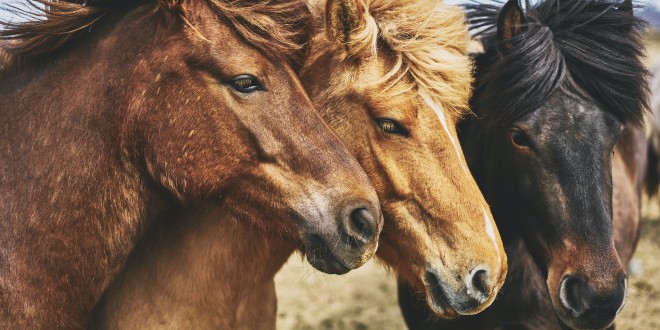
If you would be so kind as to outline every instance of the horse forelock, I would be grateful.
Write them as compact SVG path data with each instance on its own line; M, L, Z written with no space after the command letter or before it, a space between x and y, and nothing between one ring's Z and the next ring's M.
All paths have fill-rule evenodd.
M308 54L314 29L312 17L307 5L302 0L270 0L266 1L248 0L206 0L218 15L222 17L248 42L270 56L280 57L297 70L301 67Z
M44 55L54 52L80 32L86 30L108 13L133 5L138 5L146 2L141 0L91 0L86 2L75 0L62 0L54 2L47 0L27 0L29 5L21 7L8 5L3 7L22 19L20 23L0 20L0 25L5 28L0 30L0 56L0 74L5 73L14 68L19 59ZM308 8L301 0L271 0L267 1L245 0L197 0L207 3L221 19L227 23L246 41L269 56L278 57L290 64L295 70L301 66L309 50L310 39L313 32L312 18ZM177 14L185 16L185 10Z
M2 73L6 71L6 70L10 65L10 61L12 58L7 52L3 50L1 44L0 46L0 76L2 76Z
M373 56L380 50L395 59L391 69L379 83L392 86L401 80L408 84L421 95L425 95L442 108L450 116L459 117L469 112L468 100L471 94L472 74L472 62L466 54L470 40L464 13L460 7L449 5L437 0L421 0L417 1L399 0L361 0L364 8L366 8L365 23L355 37L349 41L347 57L356 57ZM328 45L314 47L328 52ZM325 30L318 33L325 34Z
M648 74L642 62L644 48L642 38L645 22L628 11L617 9L621 3L603 0L546 0L526 8L526 23L522 32L508 41L513 46L502 53L498 48L497 25L500 6L491 4L466 4L471 30L482 39L486 52L477 57L477 87L475 91L476 111L482 112L496 122L508 124L539 108L557 88L581 96L595 103L625 123L642 124L645 112L649 109L647 98L648 88L645 82Z

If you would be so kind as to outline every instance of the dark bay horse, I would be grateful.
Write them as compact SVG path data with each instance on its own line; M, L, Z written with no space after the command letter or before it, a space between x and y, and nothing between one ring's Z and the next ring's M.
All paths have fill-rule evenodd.
M467 6L472 28L481 32L486 53L477 56L477 75L473 106L477 117L460 124L460 137L470 168L491 206L508 255L509 273L500 294L491 307L478 315L447 321L433 321L421 300L410 287L400 284L399 300L408 325L414 329L600 329L609 327L624 305L627 283L625 268L631 257L639 237L640 201L645 155L643 121L647 102L646 71L642 63L642 22L633 16L632 3L597 0L546 0L522 9L517 0L510 0L504 6L472 4Z
M435 313L446 317L480 312L491 303L502 284L506 271L506 258L489 210L467 168L455 130L455 122L468 111L472 66L466 50L470 39L462 9L433 0L413 1L374 0L367 4L353 0L334 0L311 3L320 22L308 61L301 72L302 81L323 117L365 168L377 190L385 214L385 223L378 255L403 279L425 294ZM231 240L243 228L232 221L218 222L213 218L226 216L221 208L213 208L204 213L190 214L196 224L207 223L203 227L177 226L179 240L170 240L175 234L165 231L158 233L151 244L142 246L116 284L111 287L97 311L97 324L102 328L127 328L165 326L191 328L273 329L276 321L276 300L272 278L294 248L280 244L276 236L260 240L273 251L242 259L252 245ZM215 251L204 256L195 251Z
M316 113L295 73L307 53L311 26L309 10L300 1L276 0L266 2L205 0L118 1L94 0L83 5L71 2L29 2L41 10L33 20L17 24L5 23L0 33L0 199L0 329L79 328L88 323L92 309L144 233L161 218L176 226L188 225L186 214L205 211L207 203L222 205L238 224L264 228L272 235L306 247L311 264L330 272L359 266L374 252L382 221L377 195L360 166ZM270 248L247 238L252 254Z

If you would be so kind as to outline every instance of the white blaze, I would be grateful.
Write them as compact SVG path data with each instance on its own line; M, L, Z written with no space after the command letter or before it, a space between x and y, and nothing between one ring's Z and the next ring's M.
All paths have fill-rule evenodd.
M502 260L499 254L498 246L492 219L491 220L484 206L482 206L483 215L484 215L485 224L485 228L488 235L491 239L498 254L498 261Z
M440 107L436 104L424 93L420 93L420 95L426 104L435 112L439 119L443 128L450 140L454 148L457 157L463 171L467 174L470 174L464 163L461 156L461 151L455 138L451 135L449 130L444 112Z

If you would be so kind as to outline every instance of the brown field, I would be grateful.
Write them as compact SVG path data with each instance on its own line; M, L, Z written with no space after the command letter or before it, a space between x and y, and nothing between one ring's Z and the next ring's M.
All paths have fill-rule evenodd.
M373 261L343 276L333 276L320 273L301 260L299 255L292 257L284 268L276 277L279 303L277 324L279 329L377 329L381 330L405 328L396 300L396 289L394 277ZM630 275L628 298L625 308L617 319L617 329L644 330L660 329L660 200L644 200L642 238L637 249ZM660 36L651 36L649 44L649 64L660 61Z

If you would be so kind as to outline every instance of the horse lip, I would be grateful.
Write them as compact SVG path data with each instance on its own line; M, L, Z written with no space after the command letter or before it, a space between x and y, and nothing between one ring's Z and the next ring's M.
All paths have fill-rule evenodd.
M585 328L585 326L582 326L574 324L574 322L567 322L562 319L557 313L555 313L560 324L564 327L572 329L575 328ZM614 323L615 319L612 319L608 324L597 328L592 327L588 327L586 328L593 329L606 329L610 328L613 323Z
M319 235L313 234L308 236L306 241L308 246L307 257L308 261L316 268L324 272L331 274L336 274L340 275L349 272L352 268L349 267L338 258L331 250L323 239ZM310 249L312 254L310 257L310 250Z
M557 319L559 323L563 326L567 328L574 329L609 329L616 319L617 314L614 315L608 318L605 318L601 316L594 318L586 319L582 316L574 316L572 311L567 309L562 306L555 306L553 302L552 306ZM597 320L597 322L601 322L603 324L593 324L596 323L592 320ZM607 324L602 322L607 321Z
M329 247L323 238L319 234L313 233L307 233L303 230L302 234L305 247L305 252L308 262L314 267L323 272L330 274L336 274L340 275L346 273L354 268L348 266L337 257ZM291 220L296 225L304 228L306 225L305 217L300 213L294 209L289 209L288 213Z
M448 301L446 293L443 288L436 275L431 273L427 271L425 275L425 283L429 291L430 301L432 305L433 309L440 311L444 318L450 318L458 316L458 314L453 308Z

